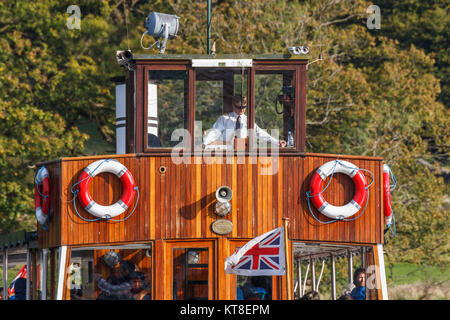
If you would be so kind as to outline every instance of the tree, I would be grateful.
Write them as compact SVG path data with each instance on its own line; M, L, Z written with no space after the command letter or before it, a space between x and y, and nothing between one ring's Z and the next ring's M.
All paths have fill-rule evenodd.
M383 23L380 30L382 34L398 41L399 47L407 49L412 45L423 50L428 55L436 61L431 67L434 75L440 80L441 86L441 91L439 95L439 100L448 108L450 104L449 84L450 72L450 56L448 50L448 41L450 33L450 18L448 1L439 0L427 1L414 1L410 0L392 1L383 0L376 3L380 6Z
M35 225L33 205L35 163L60 157L80 154L87 136L80 133L74 124L82 109L87 115L95 102L94 94L111 98L109 93L98 79L104 76L102 72L94 73L92 69L93 61L77 52L78 56L74 55L75 31L66 29L66 7L58 1L15 1L0 1L0 69L2 73L2 80L0 84L0 185L2 192L0 199L0 231L12 231L17 227ZM96 29L89 26L89 18L86 18L85 32L97 33ZM85 103L86 91L82 88L89 88L91 97ZM69 89L78 90L72 93Z

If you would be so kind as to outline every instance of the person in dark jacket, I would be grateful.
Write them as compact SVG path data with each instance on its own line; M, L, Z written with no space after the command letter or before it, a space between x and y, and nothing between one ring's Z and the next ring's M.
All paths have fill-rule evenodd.
M350 295L353 300L364 300L366 299L365 292L365 286L366 278L365 269L363 268L359 268L354 272L353 283L355 284L355 288L351 291Z
M265 287L266 287L265 278L264 276L253 276L248 278L242 289L243 296L243 300L269 300L269 296L267 291Z

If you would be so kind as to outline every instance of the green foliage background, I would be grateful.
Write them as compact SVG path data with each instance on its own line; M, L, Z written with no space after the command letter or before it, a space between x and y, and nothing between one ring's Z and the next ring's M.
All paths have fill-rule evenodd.
M307 96L307 151L346 154L382 156L398 178L398 186L392 197L396 220L397 237L388 236L387 254L392 261L445 265L449 263L448 200L449 135L448 98L448 54L449 2L409 0L377 2L381 9L381 29L367 29L366 22L369 15L365 10L373 3L361 0L307 1L213 0L212 35L216 43L217 53L286 53L289 46L307 44L313 58L322 53L325 60L309 65ZM115 118L114 85L109 78L124 74L115 61L115 51L129 48L135 53L144 53L139 44L146 16L153 11L177 14L180 18L180 35L168 44L167 53L206 53L206 1L79 0L76 4L81 8L81 29L68 29L65 24L69 15L66 11L72 1L14 1L0 0L0 233L10 232L23 227L35 228L33 201L33 180L36 162L87 153L88 132L80 123L92 122L97 127L105 143L113 147Z

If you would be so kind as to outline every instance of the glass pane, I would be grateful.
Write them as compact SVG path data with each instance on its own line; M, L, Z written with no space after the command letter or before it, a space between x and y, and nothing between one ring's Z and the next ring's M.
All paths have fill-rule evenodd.
M237 290L236 294L237 300L272 300L272 276L237 276Z
M235 131L237 115L233 106L233 96L239 95L247 103L247 76L248 70L240 68L208 68L208 69L196 69L195 116L195 145L197 149L203 144L209 148L218 149L223 149L230 148L234 143ZM245 113L248 109L244 109L240 121L244 130L247 126L247 119ZM246 137L246 131L243 132Z
M255 119L256 125L263 129L275 137L278 135L279 139L286 142L286 147L292 148L296 145L294 140L295 132L294 110L295 102L295 71L257 71L255 77ZM265 139L259 139L258 143L260 147L268 147L271 140ZM258 139L258 133L256 130L255 135Z
M179 70L149 70L148 91L148 143L148 147L173 147L179 144L183 135L183 130L187 128L186 106L187 100L187 71Z
M108 249L90 250L73 250L71 257L71 264L68 271L70 275L69 279L70 299L75 300L150 300L152 296L151 287L151 254L150 249L146 248L140 249L116 249L112 250Z
M208 249L202 248L177 248L173 250L173 300L204 300L208 299L208 279L209 271L208 267L209 259L209 253Z
M46 277L47 281L46 286L46 298L47 300L51 300L52 299L51 294L53 289L54 290L56 288L52 288L51 284L52 284L52 277L54 277L53 279L56 279L56 275L54 272L52 276L52 271L54 271L51 265L52 264L51 251L49 250L47 257L47 266L46 268L47 272Z
M95 290L93 278L93 274L94 250L87 250L85 251L73 251L71 258L71 263L68 269L68 272L70 276L69 284L70 288L70 296L71 300L94 300L95 298L94 290Z

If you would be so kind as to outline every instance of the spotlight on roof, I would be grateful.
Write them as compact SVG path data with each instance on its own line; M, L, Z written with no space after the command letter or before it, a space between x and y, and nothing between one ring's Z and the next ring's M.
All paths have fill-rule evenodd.
M163 14L165 13L151 12L145 21L145 25L146 31L142 34L141 41L141 45L143 49L149 49L156 44L160 54L164 53L168 39L171 39L177 36L179 25L179 17L175 15ZM154 37L156 42L150 47L144 47L142 43L143 38L145 34ZM162 42L159 38L163 38Z

